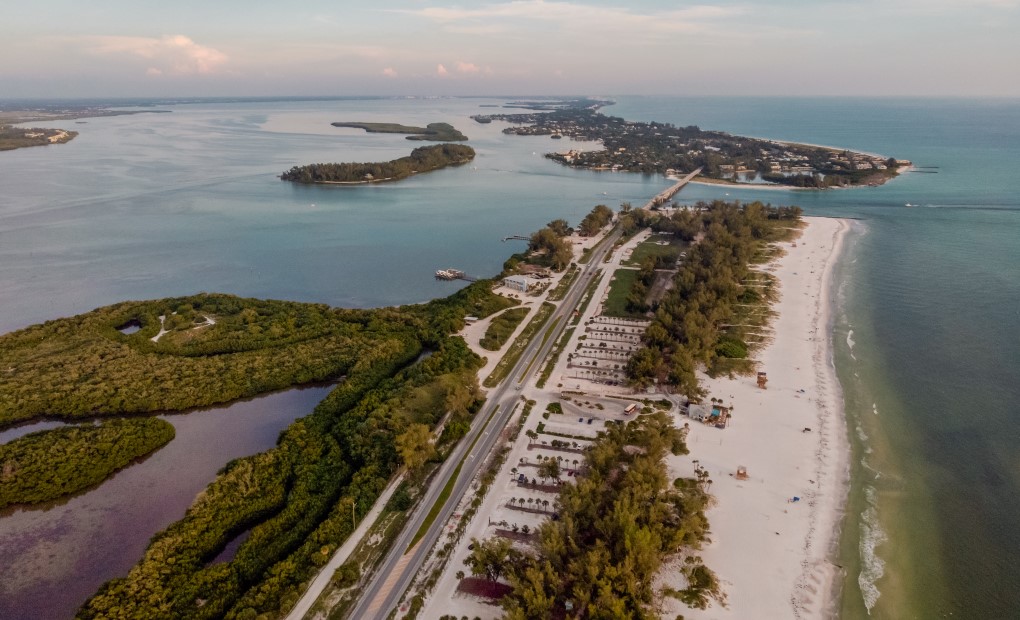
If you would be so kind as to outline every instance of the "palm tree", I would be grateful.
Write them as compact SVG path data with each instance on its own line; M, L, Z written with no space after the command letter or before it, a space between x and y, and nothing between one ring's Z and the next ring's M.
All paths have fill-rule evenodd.
M534 501L534 499L529 497L527 500L528 507L530 508Z
M509 500L509 502L510 506L514 506L516 504L517 500L517 498L515 497L511 497Z
M511 527L511 529L514 533L518 532L520 528L518 524L514 523L513 523Z
M546 510L547 510L548 507L550 502L546 499L543 499L542 501L543 509Z

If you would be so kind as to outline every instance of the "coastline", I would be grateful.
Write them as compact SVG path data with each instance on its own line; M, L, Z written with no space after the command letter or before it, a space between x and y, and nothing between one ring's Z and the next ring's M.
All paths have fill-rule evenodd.
M713 602L706 610L688 609L666 598L667 615L679 613L690 619L748 618L752 617L818 619L834 617L838 611L842 569L835 563L848 485L850 447L846 432L841 388L835 372L831 334L834 301L833 270L841 256L849 223L840 219L805 217L808 225L796 242L782 244L786 254L763 268L780 279L780 299L773 307L771 342L758 353L759 369L768 373L768 390L757 388L754 377L703 379L709 394L735 406L730 428L722 430L692 422L688 443L692 454L670 460L670 476L692 476L695 460L710 473L713 503L708 513L712 537L699 554L718 577L726 597L725 606ZM684 587L677 570L668 567L660 581L677 589ZM738 480L735 476L737 466L747 466L748 480Z

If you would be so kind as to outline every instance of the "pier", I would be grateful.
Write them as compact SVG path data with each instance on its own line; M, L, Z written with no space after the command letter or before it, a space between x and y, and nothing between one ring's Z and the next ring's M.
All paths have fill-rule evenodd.
M512 235L501 238L501 242L505 242L509 240L515 240L530 241L530 237L522 235Z
M457 269L450 268L448 269L440 269L435 272L435 278L438 280L444 280L448 281L457 280L464 280L469 282L473 282L477 281L477 278L468 275L464 272Z
M702 171L702 168L699 167L672 186L657 195L648 202L643 208L649 210L655 207L665 204L669 200Z

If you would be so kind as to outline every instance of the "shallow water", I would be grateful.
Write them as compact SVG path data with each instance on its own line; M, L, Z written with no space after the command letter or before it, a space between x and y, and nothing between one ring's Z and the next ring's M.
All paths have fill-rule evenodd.
M185 510L228 461L273 447L282 429L295 419L308 414L333 386L292 389L221 407L161 416L175 426L176 436L169 444L147 457L123 469L95 487L66 499L32 507L13 507L0 511L0 617L6 619L71 618L78 607L107 580L125 574L140 558L151 536L184 515Z

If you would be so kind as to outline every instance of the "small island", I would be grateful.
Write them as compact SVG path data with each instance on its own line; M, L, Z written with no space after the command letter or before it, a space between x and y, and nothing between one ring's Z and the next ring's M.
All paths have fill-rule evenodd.
M300 183L315 184L355 185L399 180L415 174L437 170L450 166L460 165L471 161L475 155L474 149L464 145L442 144L414 149L409 156L399 158L388 162L366 163L321 163L302 166L296 166L280 175L282 180Z
M59 129L35 128L22 128L0 125L0 151L4 151L27 147L66 143L78 135L78 132Z
M502 132L517 135L545 135L555 138L567 137L582 141L599 141L605 146L603 150L570 150L545 154L547 158L572 167L588 169L650 173L681 176L700 168L703 182L761 186L766 185L813 189L881 185L912 165L910 161L852 151L845 149L738 136L724 132L703 130L696 126L679 127L668 123L628 121L599 113L599 107L613 102L580 100L547 106L540 111L531 113L479 115L471 117L477 122L486 124L496 120L512 123Z
M335 127L364 129L367 133L385 133L408 134L405 139L419 141L437 141L441 142L460 141L467 141L468 137L447 123L430 123L425 128L392 123L352 122L335 122L331 125Z

